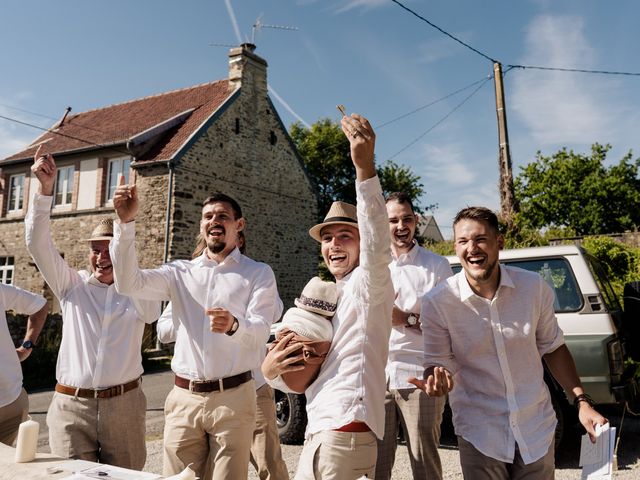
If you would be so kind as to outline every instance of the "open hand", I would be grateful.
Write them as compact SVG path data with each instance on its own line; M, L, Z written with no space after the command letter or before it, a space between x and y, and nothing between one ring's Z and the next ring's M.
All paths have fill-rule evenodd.
M271 346L262 364L261 370L266 379L271 380L285 373L297 371L304 369L305 365L299 362L303 362L304 356L299 342L291 341L296 333L291 332ZM299 355L292 355L298 350L301 350Z

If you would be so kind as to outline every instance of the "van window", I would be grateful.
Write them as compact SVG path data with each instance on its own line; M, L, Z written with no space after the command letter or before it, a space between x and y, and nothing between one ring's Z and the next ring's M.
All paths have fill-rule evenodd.
M587 263L597 283L608 311L611 312L622 310L620 303L610 283L607 278L607 275L603 266L596 258L589 254L585 253L585 258L587 259Z
M583 296L578 286L572 270L569 263L564 258L544 258L546 259L518 260L502 260L501 263L512 266L535 272L539 274L555 292L554 308L556 313L565 312L573 312L581 310L583 306ZM455 274L462 269L459 264L455 264L451 266Z

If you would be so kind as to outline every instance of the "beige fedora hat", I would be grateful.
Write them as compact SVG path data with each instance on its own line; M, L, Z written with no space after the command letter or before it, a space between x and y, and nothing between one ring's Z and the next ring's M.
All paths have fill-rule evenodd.
M304 288L300 297L294 300L296 307L325 316L329 317L334 315L337 307L338 294L335 282L327 282L316 276L311 279Z
M342 201L334 201L323 222L311 228L309 231L310 236L317 241L321 243L321 238L320 234L322 229L326 226L337 224L345 224L358 228L357 219L357 211L356 206Z
M84 241L94 241L111 240L113 237L113 219L101 219L92 232L89 238L81 239Z

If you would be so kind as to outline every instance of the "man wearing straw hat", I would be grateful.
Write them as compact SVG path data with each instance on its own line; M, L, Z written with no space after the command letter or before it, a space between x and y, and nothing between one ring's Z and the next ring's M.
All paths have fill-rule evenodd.
M76 271L69 266L57 251L51 238L50 213L56 175L56 165L52 154L41 155L41 146L36 153L31 169L40 184L25 221L27 247L43 277L60 303L63 318L62 337L56 369L57 386L47 415L51 452L62 457L95 461L138 470L143 467L146 459L145 430L146 398L140 387L142 368L140 348L145 324L154 322L160 314L160 302L138 301L118 293L115 288L109 244L113 236L113 221L106 218L100 221L86 241L89 249L88 256L91 271Z
M306 390L308 423L304 445L295 479L333 479L348 480L374 476L377 451L376 437L382 439L384 427L385 367L387 359L394 293L389 269L390 255L390 239L385 202L374 164L375 135L367 119L357 114L342 117L342 129L349 139L352 159L356 172L357 207L343 202L334 202L322 223L311 228L309 234L321 244L321 252L329 270L335 278L339 295L337 308L332 320L334 333L331 346L317 378ZM272 350L263 364L263 371L269 380L298 368L299 355L286 358L300 346L295 344Z

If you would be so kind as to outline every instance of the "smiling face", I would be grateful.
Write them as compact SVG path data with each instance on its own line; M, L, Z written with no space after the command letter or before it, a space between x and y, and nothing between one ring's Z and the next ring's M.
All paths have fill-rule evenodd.
M322 228L320 235L321 237L321 252L324 260L329 270L336 280L340 280L358 266L360 249L359 240L359 233L357 228L349 225L341 224L333 224Z
M417 217L414 213L409 203L390 200L386 205L389 220L389 224L391 239L391 246L393 253L396 258L400 255L408 252L414 246L414 238L417 225Z
M109 285L113 283L113 269L109 252L109 240L96 240L90 242L90 247L89 260L92 271L95 278L102 283Z
M207 247L207 255L214 260L219 261L225 258L237 245L239 232L243 230L245 223L244 218L236 219L234 210L228 202L220 201L206 204L202 210L202 216L200 226L200 232L206 243Z
M454 241L455 251L465 272L466 277L472 289L477 293L483 296L489 292L492 298L499 285L500 276L498 260L499 251L503 246L503 237L485 221L469 219L462 219L454 225Z

